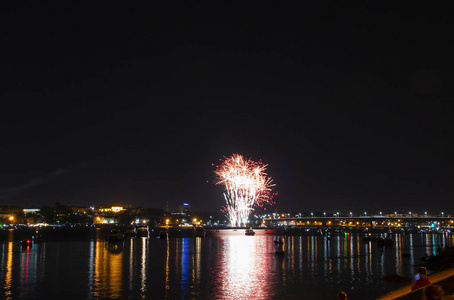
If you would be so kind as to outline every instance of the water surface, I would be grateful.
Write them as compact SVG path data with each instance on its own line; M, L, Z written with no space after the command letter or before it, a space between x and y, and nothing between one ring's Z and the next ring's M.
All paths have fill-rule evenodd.
M398 233L393 235L394 247L380 247L374 242L363 242L364 233L337 232L330 241L315 231L304 235L283 237L267 233L263 230L256 230L256 236L244 236L244 230L234 230L209 231L206 238L180 237L164 240L153 238L128 238L122 243L104 243L104 233L99 229L91 229L88 234L79 234L69 230L64 236L45 239L29 247L22 247L18 239L26 235L16 230L3 231L0 237L0 299L212 299L335 299L337 292L344 289L351 299L373 299L404 284L383 281L383 276L394 274L411 278L424 255L436 255L438 247L453 246L453 235L443 234ZM275 255L276 239L283 239L284 255Z

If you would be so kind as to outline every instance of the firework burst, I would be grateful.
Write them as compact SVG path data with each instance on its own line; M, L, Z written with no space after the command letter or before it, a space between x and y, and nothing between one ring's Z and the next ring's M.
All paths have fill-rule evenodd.
M216 184L222 184L225 188L224 197L227 205L222 209L227 214L232 225L237 227L246 225L249 216L255 207L261 207L265 204L272 204L273 194L271 189L275 186L272 182L272 180L265 172L267 165L264 165L261 161L257 162L245 159L241 154L233 154L231 157L225 158L215 171L216 177Z

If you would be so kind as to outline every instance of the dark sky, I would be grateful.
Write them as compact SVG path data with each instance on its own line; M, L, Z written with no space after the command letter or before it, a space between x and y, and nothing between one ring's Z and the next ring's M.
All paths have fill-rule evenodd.
M268 172L276 184L275 209L313 211L372 211L454 212L454 134L452 118L454 110L453 12L443 7L399 7L384 1L346 2L291 7L284 3L212 1L194 3L166 1L151 1L147 4L115 6L110 4L43 2L21 2L2 8L0 46L1 103L0 110L0 205L40 206L46 204L93 205L123 203L147 207L176 208L182 202L189 202L195 209L217 211L223 204L222 187L214 185L214 166L222 157L237 153L268 164Z

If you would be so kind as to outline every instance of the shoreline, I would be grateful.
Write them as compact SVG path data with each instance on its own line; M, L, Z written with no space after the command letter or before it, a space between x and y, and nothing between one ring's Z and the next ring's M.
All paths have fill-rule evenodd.
M451 268L433 273L428 276L429 280L434 284L442 286L444 290L447 295L454 293L454 267ZM411 289L412 283L404 286L379 297L375 300L387 300L396 299L403 300L422 299L422 292L423 288L413 291Z

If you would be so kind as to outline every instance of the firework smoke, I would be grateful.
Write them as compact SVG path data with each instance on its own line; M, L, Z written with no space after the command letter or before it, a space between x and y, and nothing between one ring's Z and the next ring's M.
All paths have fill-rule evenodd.
M230 157L224 159L220 166L215 169L216 179L216 184L223 184L225 188L224 197L227 205L222 210L227 213L232 226L238 227L246 225L249 216L255 207L261 207L265 204L272 204L272 189L275 185L272 183L272 179L264 172L267 165L249 160L245 159L241 154L234 154Z

